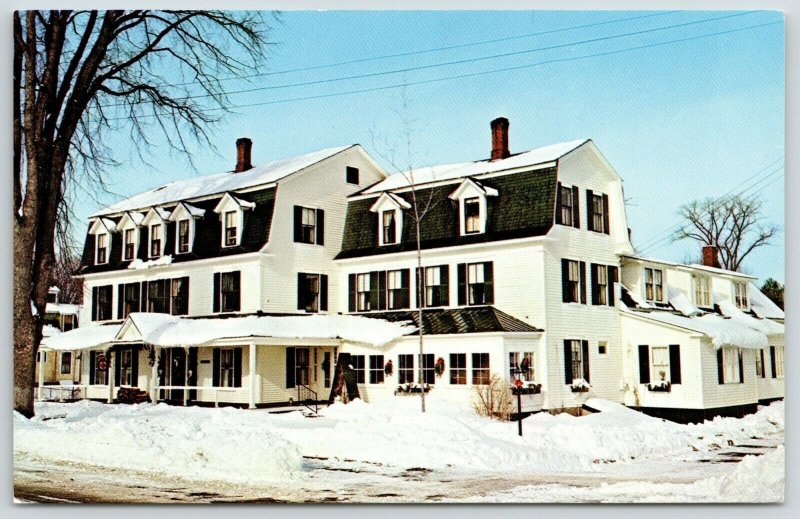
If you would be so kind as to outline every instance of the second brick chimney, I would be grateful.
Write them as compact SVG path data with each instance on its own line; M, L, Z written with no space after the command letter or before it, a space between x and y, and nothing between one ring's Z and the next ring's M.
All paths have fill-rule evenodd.
M236 140L237 154L237 162L234 171L237 173L252 169L251 157L252 141L248 138L240 138Z
M504 159L510 156L508 135L509 123L508 119L501 117L491 121L492 142L491 159L492 161Z
M718 247L711 245L704 245L702 249L703 261L704 266L719 268L721 267L718 257Z

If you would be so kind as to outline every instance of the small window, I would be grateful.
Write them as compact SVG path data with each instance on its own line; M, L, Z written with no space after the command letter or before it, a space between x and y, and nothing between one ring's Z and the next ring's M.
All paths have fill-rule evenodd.
M659 302L663 301L663 271L659 269L649 268L645 268L645 299L648 301L654 301Z
M233 348L225 348L220 350L219 377L219 387L235 387L234 367L235 357Z
M369 360L369 384L380 384L384 383L384 355L370 355Z
M435 384L435 375L434 354L424 354L420 357L422 357L421 362L423 381L426 384L432 385Z
M450 354L450 385L465 385L467 382L467 378L466 353L456 353L454 354Z
M162 228L162 224L155 224L150 227L150 257L159 257L161 254Z
M364 384L366 379L365 376L365 355L351 355L351 360L350 364L355 374L356 382L359 384Z
M382 242L384 245L397 243L397 226L396 211L394 210L382 211Z
M534 381L534 367L533 360L534 356L533 352L509 352L509 367L511 380L515 380L517 370L521 371L522 380L527 381Z
M237 235L238 231L237 224L237 215L236 211L229 211L224 214L225 222L225 228L224 243L226 247L234 246L237 245Z
M132 374L132 362L133 352L129 349L120 350L119 360L120 358L119 374L120 378L117 382L117 385L128 386L133 385Z
M47 363L47 352L45 352L39 351L38 353L37 351L36 361L39 362Z
M669 381L670 371L670 365L669 350L667 346L653 346L651 350L653 374L656 382L665 382Z
M742 353L739 348L723 348L722 352L724 379L724 383L741 383L740 366Z
M69 375L72 371L72 353L68 351L61 352L61 375Z
M413 354L402 354L398 356L398 380L399 384L414 383L414 358Z
M190 231L190 223L188 219L178 221L178 253L185 253L189 252L189 245L190 239L189 235Z
M68 314L63 316L63 322L62 331L66 332L71 330L76 327L76 316Z
M476 197L472 198L468 198L463 201L464 209L464 228L465 234L474 234L480 232L480 207L479 198Z
M755 355L756 359L756 376L760 378L764 378L765 376L763 358L763 350L757 350Z
M124 240L125 241L124 248L124 260L128 261L134 259L135 255L135 229L125 229Z
M599 341L598 346L598 353L601 354L606 354L607 352L607 342L605 341Z
M346 182L350 184L359 185L359 169L357 168L348 166L346 169Z
M738 282L734 282L735 296L735 303L737 308L745 310L749 308L748 287L746 283Z
M489 383L490 377L490 360L489 353L472 353L472 385L485 385Z
M107 262L107 248L108 234L103 234L97 235L97 247L96 264L103 264Z
M573 199L573 192L570 187L562 186L560 188L560 224L567 226L573 226L573 205L575 201Z
M711 301L711 279L707 276L698 276L700 275L694 277L695 291L695 305L699 307L704 307L709 308L712 306Z
M304 243L315 244L316 226L316 212L314 209L306 208L302 208L301 233L302 239L300 240Z
M369 274L357 274L357 311L370 311L370 278Z

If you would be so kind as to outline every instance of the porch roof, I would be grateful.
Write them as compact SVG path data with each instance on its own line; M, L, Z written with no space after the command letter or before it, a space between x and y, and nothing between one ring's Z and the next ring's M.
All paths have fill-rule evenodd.
M376 346L381 346L399 337L417 331L414 326L406 322L389 322L348 315L312 315L254 316L199 319L152 313L132 313L120 324L79 328L48 339L44 345L53 349L70 350L87 349L119 343L142 342L163 347L203 346L230 339L265 338L293 340L299 339L316 340L344 340Z

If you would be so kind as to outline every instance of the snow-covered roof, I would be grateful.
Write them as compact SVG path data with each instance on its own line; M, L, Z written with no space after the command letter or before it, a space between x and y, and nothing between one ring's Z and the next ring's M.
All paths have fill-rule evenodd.
M719 349L727 346L752 349L763 349L770 345L766 334L737 319L723 317L717 314L706 314L699 316L688 317L668 311L650 311L646 312L629 310L623 305L622 314L635 316L639 318L677 327L702 334L710 338L715 348Z
M760 318L756 318L744 312L738 308L731 302L726 299L717 303L721 312L726 316L761 332L767 335L781 335L785 334L785 328L783 324L768 319Z
M711 267L699 264L691 264L686 266L690 268L709 272L719 274L731 276L738 277L753 279L757 279L756 277L743 273L720 268Z
M395 173L378 183L363 191L363 194L371 194L408 187L412 171L415 185L456 179L549 163L555 161L589 141L588 139L573 141L549 145L511 156L505 159L493 161L486 160L433 166Z
M49 337L42 339L42 346L46 347L53 350L68 351L100 347L111 343L114 339L119 329L119 323L113 324L88 326L75 329Z
M624 254L623 257L643 262L653 263L671 266L686 270L699 270L722 275L752 279L756 279L755 277L750 275L739 272L697 264L685 264L654 258Z
M46 313L57 313L61 315L77 315L80 311L80 305L65 303L47 303L46 308Z
M203 176L172 182L158 188L136 195L105 208L91 216L96 216L119 213L130 210L139 209L231 191L276 182L289 175L355 146L350 145L341 147L329 148L298 156L279 160L255 166L251 169L240 173L227 172Z
M784 311L779 308L774 302L765 295L752 283L750 283L749 290L750 307L759 317L771 319L784 319L785 317Z
M205 209L203 209L185 202L180 202L172 212L169 217L169 221L176 221L176 218L184 212L189 216L193 218L199 218L205 215Z
M60 329L49 324L45 324L43 327L42 332L43 338L51 337L59 334L62 333Z

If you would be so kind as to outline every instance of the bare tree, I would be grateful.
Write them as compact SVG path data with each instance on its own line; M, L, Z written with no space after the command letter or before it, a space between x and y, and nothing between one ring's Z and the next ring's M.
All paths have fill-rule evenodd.
M105 138L111 133L127 130L137 150L154 142L153 130L174 150L185 153L190 142L208 143L208 125L218 120L228 105L221 78L255 72L266 46L266 25L259 14L247 12L187 11L30 11L13 13L14 180L13 249L14 277L13 302L14 342L14 409L26 416L32 416L35 357L41 339L46 297L56 259L55 235L59 217L64 215L64 193L75 184L76 174L102 184L104 169L116 163Z
M762 214L762 203L757 197L745 197L738 195L733 197L711 198L692 202L682 207L679 213L686 223L673 237L677 240L689 238L704 244L718 247L720 262L723 268L734 271L739 271L745 258L758 247L768 245L777 232L777 227L765 224Z

